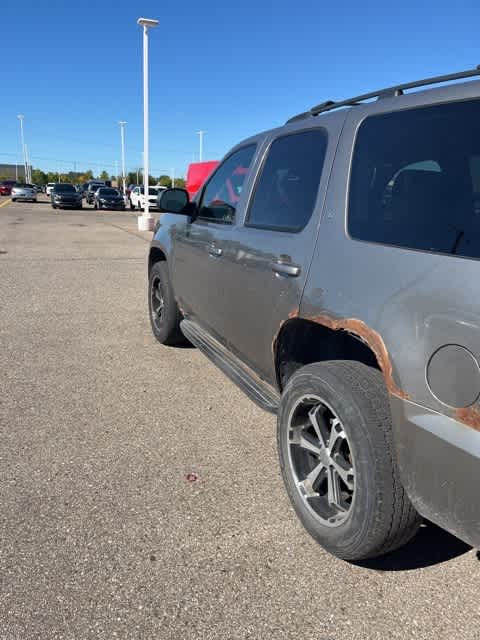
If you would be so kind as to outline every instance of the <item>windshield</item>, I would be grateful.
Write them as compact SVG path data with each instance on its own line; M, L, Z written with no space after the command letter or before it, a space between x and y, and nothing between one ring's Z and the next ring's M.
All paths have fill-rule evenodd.
M98 192L100 196L119 196L120 194L118 190L113 188L100 188Z
M32 185L28 184L16 184L15 187L17 189L33 188Z
M54 191L58 193L58 192L65 193L75 192L75 189L73 185L69 184L56 184L54 187Z
M149 187L149 195L152 196L156 196L161 188L157 187ZM145 188L141 187L141 194L144 194L144 189Z

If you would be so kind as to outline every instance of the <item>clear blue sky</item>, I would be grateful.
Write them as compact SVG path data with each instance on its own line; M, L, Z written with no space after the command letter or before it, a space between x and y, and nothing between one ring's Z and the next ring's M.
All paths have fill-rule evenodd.
M198 151L197 129L206 129L204 159L220 158L234 143L258 131L276 126L292 115L326 99L336 99L399 82L480 65L479 33L480 9L479 1L425 2L408 0L398 3L357 1L279 0L274 1L183 0L179 2L131 1L72 3L45 0L41 2L3 2L0 14L0 49L1 71L0 108L0 162L14 162L20 153L17 113L25 113L26 140L35 166L46 169L68 171L76 160L77 168L114 171L115 160L120 160L118 120L126 120L127 169L141 164L142 128L141 31L135 20L141 16L157 18L161 25L150 33L151 174L158 175L174 167L180 176Z

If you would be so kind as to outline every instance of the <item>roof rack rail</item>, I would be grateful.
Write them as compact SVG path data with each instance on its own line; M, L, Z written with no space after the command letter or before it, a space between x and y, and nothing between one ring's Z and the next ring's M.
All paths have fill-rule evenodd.
M366 101L374 98L381 99L389 97L395 97L403 94L404 90L471 77L476 76L480 76L480 64L476 68L451 74L431 77L382 89L377 91L367 93L341 101L336 102L331 100L323 102L313 107L308 111L299 114L289 119L286 123L291 123L311 116L315 116L334 109L347 106L354 106Z

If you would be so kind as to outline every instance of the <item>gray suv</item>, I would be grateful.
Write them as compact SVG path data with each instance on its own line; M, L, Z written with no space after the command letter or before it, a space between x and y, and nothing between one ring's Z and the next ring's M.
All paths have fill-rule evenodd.
M480 81L456 82L417 92L408 89L479 76L479 68L393 87L340 102L324 102L278 128L246 139L228 154L192 201L181 189L168 189L159 197L161 214L149 251L149 311L154 336L163 344L173 344L185 337L199 348L260 406L277 415L280 466L291 503L308 532L328 551L346 560L357 561L385 554L411 539L424 516L477 548L480 544L480 504L475 481L480 471Z

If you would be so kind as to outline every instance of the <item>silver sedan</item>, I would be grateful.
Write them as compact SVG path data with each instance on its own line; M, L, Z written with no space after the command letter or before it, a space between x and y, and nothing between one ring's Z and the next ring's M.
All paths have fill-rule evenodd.
M22 200L36 202L37 200L37 193L33 185L27 184L19 184L11 188L11 198L13 202Z

